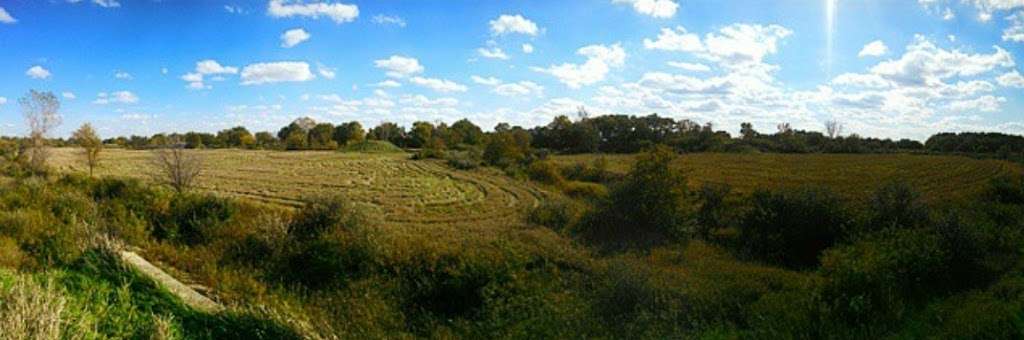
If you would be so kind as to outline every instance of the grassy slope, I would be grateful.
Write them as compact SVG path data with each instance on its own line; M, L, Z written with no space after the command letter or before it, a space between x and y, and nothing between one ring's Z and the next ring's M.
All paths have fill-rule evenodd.
M820 185L829 187L843 197L856 202L866 199L880 186L890 181L907 181L923 194L924 199L930 203L940 203L973 197L981 192L989 179L1006 173L1023 171L1019 165L1007 162L991 160L978 160L962 157L888 154L874 155L804 154L725 154L701 153L684 155L675 163L685 171L694 187L707 182L730 184L737 194L748 194L757 189L802 185ZM608 161L610 172L625 173L632 164L633 155L604 155ZM587 164L601 156L595 155L553 156L555 163L564 166L570 166L581 162Z

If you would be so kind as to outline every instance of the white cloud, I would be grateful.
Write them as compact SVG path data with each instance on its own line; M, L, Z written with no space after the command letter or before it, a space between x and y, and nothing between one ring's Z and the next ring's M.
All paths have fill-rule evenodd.
M283 62L256 63L245 66L241 72L242 85L256 85L283 82L302 82L315 79L315 75L311 72L309 64L305 62L296 62L287 61Z
M0 105L2 105L6 104L8 100L7 99L6 97L0 97Z
M671 0L612 0L612 4L631 4L634 10L639 13L657 18L669 18L674 16L679 6L675 1Z
M165 67L163 68L161 68L161 74L165 75L169 73L169 70Z
M73 100L77 98L77 96L72 92L67 92L67 91L62 93L62 97L69 100Z
M133 79L132 75L130 73L123 71L116 71L114 75L116 79L126 80L130 80Z
M468 87L446 79L426 78L417 76L410 79L410 82L417 85L428 88L441 93L458 92L465 92Z
M1013 14L1005 19L1011 23L1007 27L1003 32L1002 37L1002 41L1024 42L1024 11Z
M97 99L93 101L94 104L103 105L112 103L131 104L137 103L140 99L135 94L129 91L118 91L113 93L101 92L97 94Z
M528 43L524 43L523 45L522 43L522 49L523 53L530 54L534 52L534 46Z
M118 0L92 0L93 3L101 7L108 8L114 8L119 7L121 6Z
M495 87L493 91L497 94L504 96L528 96L532 95L539 96L543 95L544 88L536 83L528 81L519 81L521 82L501 84Z
M893 86L891 82L878 75L872 74L844 73L834 78L831 82L833 85L840 86L844 86L864 88L887 88Z
M400 17L396 16L391 16L379 14L373 17L372 20L374 23L382 25L393 25L404 28L406 26L406 22Z
M934 85L940 83L942 79L958 76L973 76L988 72L998 67L1011 67L1015 65L1012 55L997 46L992 47L996 50L991 54L969 54L956 50L946 50L939 48L930 41L918 35L914 43L908 46L906 52L901 58L880 63L872 68L871 72L887 79L901 84L922 85Z
M322 76L327 79L334 79L336 75L336 69L330 68L322 64L318 64L318 73Z
M989 95L984 96L973 99L953 101L949 104L948 108L954 111L969 112L994 112L999 110L1002 103L1006 103L1006 98L1002 97L996 97Z
M645 38L643 42L646 49L650 49L667 51L690 52L698 52L704 50L704 46L699 36L695 34L687 32L683 26L678 26L674 29L668 28L662 28L656 40L647 39Z
M420 65L417 59L413 58L396 55L394 55L386 59L377 60L374 62L376 67L385 70L387 76L395 78L402 78L423 72L424 71L424 67Z
M767 55L775 54L778 50L779 41L791 35L792 31L782 26L772 25L733 24L722 28L717 32L708 33L702 40L698 35L688 32L684 27L678 26L674 29L663 28L656 40L644 39L645 48L650 49L679 52L689 52L703 59L718 63L725 67L736 69L743 68L749 68L751 64L761 64Z
M497 18L489 22L491 32L496 35L501 35L513 33L518 33L532 36L536 36L539 32L538 26L533 22L518 14L516 15L502 15Z
M198 61L196 64L194 72L187 73L181 76L182 80L187 82L186 88L193 90L201 90L210 89L213 87L204 83L204 79L206 75L213 75L234 74L238 74L238 67L224 66L215 60L209 59ZM225 80L221 77L214 77L214 80Z
M678 62L674 61L670 61L666 64L672 67L694 72L707 72L712 71L710 67L704 64L696 63Z
M888 53L888 47L880 40L876 40L869 43L862 48L862 50L858 53L858 57L879 57L884 55Z
M51 77L50 71L38 65L36 65L31 67L27 70L25 74L30 77L36 79L47 79Z
M397 88L402 86L402 84L394 80L388 79L374 84L375 87L386 88Z
M293 3L283 0L271 0L268 5L268 14L273 17L281 18L285 17L302 16L317 19L323 16L329 17L336 23L344 23L353 21L358 17L359 13L358 6L349 4L324 2L310 3L303 3L299 2Z
M576 53L587 58L583 64L566 63L559 65L552 65L547 68L533 67L533 71L549 74L555 77L561 82L574 89L593 84L604 80L610 69L620 67L624 64L626 53L619 43L610 46L600 45L591 45L580 48Z
M510 59L508 55L499 47L493 47L488 49L486 48L478 48L477 51L479 55L486 58L495 59L506 60Z
M9 24L13 24L17 23L18 20L13 17L2 7L0 7L0 23Z
M502 82L501 80L494 77L489 77L485 78L480 76L474 75L470 77L473 81L473 82L478 84L490 86L495 86L501 84Z
M996 79L998 83L1002 86L1007 87L1024 88L1024 77L1016 70L1012 71L999 76Z
M223 8L224 8L226 12L234 14L243 14L245 13L244 9L239 6L229 5L224 5Z
M289 48L293 47L302 42L309 40L311 36L308 32L301 28L296 28L285 31L280 37L281 41L282 41L281 46L285 48Z

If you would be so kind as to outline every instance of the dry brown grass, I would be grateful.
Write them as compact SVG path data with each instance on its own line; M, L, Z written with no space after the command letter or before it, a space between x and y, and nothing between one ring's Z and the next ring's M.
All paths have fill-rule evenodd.
M62 315L66 306L66 301L63 295L57 290L52 282L38 284L26 278L16 278L12 286L6 289L0 289L0 340L43 339L61 339L61 331Z

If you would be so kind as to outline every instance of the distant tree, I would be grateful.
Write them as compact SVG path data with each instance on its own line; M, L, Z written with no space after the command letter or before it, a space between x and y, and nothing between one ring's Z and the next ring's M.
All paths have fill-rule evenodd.
M273 134L269 132L264 131L262 132L258 132L254 135L256 146L259 148L265 149L272 148L276 145L278 141Z
M741 123L741 128L740 132L743 139L746 140L752 140L758 136L758 132L754 129L752 124L748 122Z
M352 122L344 123L339 125L335 128L333 137L340 147L347 144L361 142L365 137L365 132L362 126L359 122L353 121Z
M284 139L285 148L288 150L303 150L308 149L309 145L308 140L308 134L301 129L292 129L288 135Z
M82 156L89 170L90 178L94 173L94 169L99 163L100 154L103 148L103 144L102 141L90 123L86 123L73 133L72 138L82 149Z
M52 130L61 124L62 119L59 114L60 102L53 93L32 90L19 100L26 123L29 127L28 146L28 163L31 170L38 172L44 171L49 154L46 143L46 137Z
M191 189L195 184L203 170L203 160L197 151L184 149L184 143L173 141L153 150L153 162L157 171L154 175L154 179L170 186L178 193L182 193Z
M335 127L329 123L318 123L309 132L308 142L310 148L320 150L328 150L337 149L339 144L333 138Z
M167 146L172 142L168 138L166 134L162 133L158 133L150 137L149 140L148 147L152 147L157 148Z
M450 144L455 145L461 144L478 145L483 143L484 134L481 128L471 122L467 119L462 119L452 124L450 128Z
M843 125L837 121L831 120L826 122L825 121L826 133L829 139L834 139L838 137L842 134L843 130Z
M388 141L398 146L403 147L406 145L405 140L405 130L396 124L391 122L383 122L371 130L369 136L370 139Z
M185 147L189 149L200 149L204 147L203 139L200 133L193 132L187 132L184 137Z
M523 149L519 143L517 143L515 136L512 132L507 131L503 132L497 132L491 135L486 145L483 156L485 162L492 165L504 168L521 162L525 159L527 150Z
M413 122L412 128L409 132L409 147L416 148L421 148L427 146L433 138L433 133L435 128L433 124L423 121Z
M255 143L255 137L244 127L238 126L236 127L218 132L217 138L222 146L228 147L251 148Z

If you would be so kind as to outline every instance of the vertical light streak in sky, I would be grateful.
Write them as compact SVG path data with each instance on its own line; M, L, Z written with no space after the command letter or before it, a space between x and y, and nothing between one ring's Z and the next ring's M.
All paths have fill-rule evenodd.
M832 74L833 52L836 23L837 5L838 0L824 0L826 9L826 26L825 28L827 36L826 49L826 58L825 62L827 73L830 78Z

